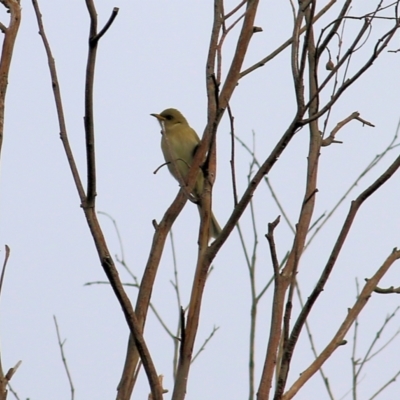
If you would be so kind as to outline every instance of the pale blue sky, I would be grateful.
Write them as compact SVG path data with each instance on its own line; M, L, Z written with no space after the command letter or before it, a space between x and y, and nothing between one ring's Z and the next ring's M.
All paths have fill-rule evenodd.
M23 363L11 382L21 399L61 400L70 398L68 383L60 358L52 316L57 315L78 399L114 399L125 355L128 332L122 312L109 286L83 286L85 282L105 280L62 149L47 64L31 3L24 0L22 21L10 74L1 165L0 246L9 245L12 250L0 303L0 332L3 368L7 370L19 360ZM98 183L97 209L111 214L118 222L124 244L126 262L140 279L152 240L152 219L160 220L179 188L165 167L154 176L153 172L163 161L158 124L149 114L171 107L179 108L200 136L206 119L205 64L213 10L211 2L102 0L97 2L100 27L106 22L114 6L120 7L119 15L99 45L95 89L95 116ZM186 399L247 399L247 365L250 295L248 273L236 230L215 260L215 269L206 288L197 345L201 344L215 324L221 328L192 367ZM315 219L332 207L375 155L383 150L394 135L399 117L399 55L385 52L368 73L343 96L331 116L329 128L355 111L377 127L370 128L353 121L337 135L345 143L322 148ZM361 283L377 269L395 246L400 246L399 173L361 208L329 283L309 319L319 351L324 348L354 301L356 277ZM253 131L256 135L256 152L260 161L267 156L292 119L295 106L288 50L241 81L231 101L237 135L250 145ZM40 1L46 31L57 63L69 136L83 179L85 175L83 119L83 92L89 18L83 1ZM292 222L296 221L304 189L308 134L306 128L297 134L269 176ZM361 182L303 257L298 278L306 299L326 262L351 201L376 178L400 151L393 150L375 170ZM245 68L267 55L291 35L292 22L289 2L261 2L256 24L264 29L253 37ZM188 303L195 265L198 216L196 208L188 203L174 226L183 307ZM229 165L230 149L229 124L225 116L218 132L218 173L213 197L214 213L223 226L233 207ZM254 197L258 232L258 289L262 288L273 272L265 236L267 224L280 213L263 183ZM174 275L169 242L161 262L152 300L170 328L175 330L178 316L174 292L170 282ZM150 312L145 335L158 372L165 375L164 386L172 391L172 344ZM360 386L360 398L368 398L400 368L397 340L386 353L372 361ZM398 304L398 297L373 295L360 319L360 357L384 319ZM350 344L339 349L325 367L337 399L351 387ZM271 292L260 304L257 344L257 384L269 329ZM308 366L312 358L307 338L302 334L293 362L290 383ZM239 196L246 186L250 156L237 144L237 173ZM295 399L328 398L317 374ZM292 242L292 234L283 221L276 231L278 255L282 258ZM120 252L113 225L104 216L100 218L112 255ZM249 249L252 245L250 213L245 212L242 223ZM400 285L396 264L382 282L382 286ZM370 54L372 43L355 54L353 71ZM223 66L226 72L236 33L227 40ZM142 373L136 398L146 398L149 389ZM349 41L362 22L350 21L347 26ZM400 389L395 382L381 398L392 398ZM385 25L381 20L371 35L371 41L382 33ZM364 1L356 1L351 15L359 15ZM396 319L385 337L398 330L400 319ZM130 283L129 276L120 268L122 280ZM400 47L397 35L389 49ZM134 303L137 290L127 289ZM236 3L227 1L226 10Z

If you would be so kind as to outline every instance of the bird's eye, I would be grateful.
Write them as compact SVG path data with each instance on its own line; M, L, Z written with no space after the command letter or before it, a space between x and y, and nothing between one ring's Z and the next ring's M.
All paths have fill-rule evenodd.
M170 121L171 120L173 119L172 115L167 115L165 118Z

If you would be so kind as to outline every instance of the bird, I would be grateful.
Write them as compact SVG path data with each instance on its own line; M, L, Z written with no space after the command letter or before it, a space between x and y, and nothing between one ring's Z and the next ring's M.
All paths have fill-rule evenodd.
M169 170L173 177L179 182L180 180L179 173L185 181L200 141L198 136L194 129L192 129L186 119L181 112L173 108L167 108L159 114L149 114L158 120L162 128L161 148ZM200 199L203 190L204 182L204 178L203 171L200 169L195 185L193 189L192 193L196 199ZM221 229L213 213L211 211L210 232L210 237L215 239L219 236ZM201 202L198 202L198 209L201 216ZM176 171L174 163L179 172ZM171 162L175 158L175 163Z

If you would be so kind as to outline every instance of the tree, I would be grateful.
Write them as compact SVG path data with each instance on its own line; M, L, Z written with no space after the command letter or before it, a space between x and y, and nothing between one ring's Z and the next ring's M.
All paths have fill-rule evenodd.
M335 185L317 176L325 159L334 172L342 163L331 159L332 149L338 147L339 135L346 136L349 125L357 123L372 129L370 116L355 110L351 103L340 105L347 94L362 84L369 86L368 74L382 57L388 60L396 56L396 49L391 46L399 28L398 3L377 2L372 9L363 10L348 0L337 6L334 0L321 5L315 1L291 3L293 16L291 33L285 41L268 55L259 56L254 64L244 67L251 45L265 28L270 40L275 36L265 27L259 27L256 18L261 4L255 0L241 2L230 10L220 1L215 1L211 35L206 62L207 123L184 189L182 187L161 218L155 219L152 243L134 306L123 285L96 213L97 175L95 159L94 74L98 45L112 30L118 11L115 7L103 29L99 28L94 2L86 0L90 18L89 48L85 82L85 136L87 181L85 186L67 132L60 88L51 48L46 36L37 2L33 0L49 64L62 142L84 214L102 266L124 314L131 335L117 398L128 400L134 387L138 370L142 364L154 399L163 398L163 387L155 359L157 355L147 344L153 332L143 331L151 299L157 290L155 283L166 242L172 226L188 201L199 167L207 178L201 199L203 212L197 239L196 264L188 309L180 311L179 351L172 393L172 399L185 399L199 326L204 293L212 265L234 231L238 229L250 276L251 297L249 390L248 398L292 399L324 364L345 344L344 339L381 280L400 255L393 242L371 274L347 314L339 318L332 315L337 329L317 333L324 343L312 362L300 367L292 361L300 351L298 341L320 300L322 291L326 289L354 224L367 203L390 183L400 165L400 157L394 158L387 166L379 162L397 146L397 133L393 140L372 164L381 168L350 202L348 194L342 201L350 207L346 215L339 215L335 234L324 238L322 254L308 258L305 251L330 219L335 202L319 200L321 186L324 194ZM286 70L280 69L276 78L285 89L271 94L269 105L286 103L280 128L268 138L268 146L262 138L262 150L257 146L252 148L238 131L237 123L239 112L235 102L247 80L279 57L286 58ZM219 146L229 147L232 189L224 191L222 205L226 218L222 234L209 245L208 229L214 181L221 164L217 159L217 137ZM266 179L276 185L278 193L294 179L304 182L294 195L279 195L275 200L288 225L283 228L277 214L265 216L265 205L261 210L256 195L260 192ZM270 286L264 272L261 276L255 271L257 251L250 257L247 242L253 236L255 250L260 229L268 241L270 256L269 264L273 279ZM260 336L262 350L255 348L257 317L261 315L270 320L270 332ZM238 165L238 142L245 146L251 154L249 171ZM290 158L308 159L305 168L290 163L285 175L278 166L287 153ZM239 224L249 208L253 227L242 231ZM302 282L302 275L308 264L315 268L312 282ZM167 53L178 47L177 55L181 54L179 41L176 37L167 48ZM220 127L224 117L232 136L224 135ZM343 271L340 284L354 280L354 276ZM295 301L296 289L307 299L303 304ZM363 149L359 142L350 156L356 158ZM257 96L246 101L261 109ZM162 66L165 82L169 76L167 63ZM354 398L359 383L354 372ZM290 101L286 84L293 86ZM324 304L325 316L330 310L330 304ZM358 365L354 351L353 370ZM256 130L256 138L267 136ZM356 92L353 102L362 101ZM296 206L288 211L287 205L293 202ZM229 40L236 41L232 51ZM230 272L225 268L224 281ZM370 164L362 176L372 168ZM265 115L270 121L275 116ZM290 147L296 142L295 151Z

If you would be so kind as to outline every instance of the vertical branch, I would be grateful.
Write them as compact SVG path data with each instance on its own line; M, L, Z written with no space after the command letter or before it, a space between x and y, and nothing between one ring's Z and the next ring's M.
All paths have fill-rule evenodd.
M282 322L286 339L282 342L286 347L291 311L291 304L297 266L304 245L306 232L310 223L314 201L313 192L311 188L315 187L316 175L314 151L313 141L311 137L310 144L306 192L300 214L292 249L289 255L286 265L281 274L275 277L275 288L271 323L276 326L271 328L262 375L257 396L261 399L268 399L274 371L274 367L277 363L277 354L282 332ZM310 47L314 47L313 38L312 15L310 19L309 7L316 7L308 2L305 9L301 4L294 24L292 48L291 63L297 103L297 115L302 115L304 111L304 86L303 79L306 55L308 54L310 64ZM277 391L274 399L278 399L284 388L284 380L281 376L286 376L289 365L284 348L283 356L278 365L280 372L277 381ZM300 38L302 21L307 13L309 14L306 20L306 33L301 60L299 61ZM286 304L286 310L284 313L284 300L287 289L291 283L291 288L289 297ZM314 80L314 74L310 72L310 79ZM310 83L310 89L314 87L314 83Z
M234 121L234 117L232 113L231 109L228 102L227 107L229 117L231 132L231 155L230 164L231 168L232 186L233 193L234 207L236 207L238 202L237 189L236 181L235 164L235 140Z
M299 64L299 51L300 43L301 27L304 16L303 9L299 8L294 24L293 32L292 36L291 57L291 65L292 73L295 89L296 98L298 111L299 110L304 103L304 86L302 76L300 75Z
M3 45L2 47L0 63L0 157L1 155L2 145L3 141L4 125L5 100L8 83L8 78L13 52L15 41L18 33L21 17L21 8L18 0L0 0L0 1L8 10L10 14L10 20L8 28L1 24L1 29L4 35Z
M4 130L5 101L8 84L8 79L13 52L15 41L18 33L21 17L21 8L18 0L0 0L3 5L8 11L10 15L9 26L7 27L1 24L0 28L4 36L0 61L0 159L1 157L1 153L3 140ZM7 385L12 375L9 371L5 376L2 368L1 357L0 353L0 400L7 399ZM5 270L9 256L10 251L8 246L5 246L6 254L0 281L0 294L4 276Z
M186 202L187 199L182 188L164 216L160 223L156 226L156 230L139 291L136 306L136 312L142 329L144 328L153 285L157 272L159 263L168 233L174 221ZM220 0L215 0L214 5L214 22L212 30L208 56L207 58L206 71L207 93L209 104L213 104L212 110L208 118L212 125L216 119L216 113L218 100L215 94L215 60L219 34L221 26L221 15ZM130 336L123 373L118 388L118 393L117 400L128 399L132 391L134 382L132 377L136 368L138 360L138 354L132 337ZM191 168L186 179L186 189L190 191L190 187L193 186L197 178L198 169L210 145L211 137L211 131L207 128L211 125L209 121L206 129L199 147L196 152ZM177 376L179 369L178 364Z
M172 225L184 206L188 199L183 188L181 189L169 208L168 208L159 224L154 221L155 231L149 255L140 285L135 310L141 331L143 331L145 324L154 282L157 274L159 264L164 248L167 237ZM133 389L135 381L134 377L138 368L139 353L136 347L134 338L130 335L128 343L126 356L122 374L117 390L117 400L123 400L130 399ZM192 181L192 188L198 175L193 175ZM188 179L187 184L187 191L191 190Z
M281 339L282 323L284 303L284 296L288 283L288 279L289 278L279 273L279 262L278 262L273 233L280 220L280 216L273 222L268 224L268 232L266 236L269 243L270 250L274 274L274 286L273 305L272 309L270 330L265 361L263 367L261 380L257 394L257 400L267 400L269 397L274 370L278 362L277 357L277 350Z
M1 273L0 278L0 295L1 295L3 283L4 281L5 272L8 261L10 254L10 249L8 245L5 245L5 256Z
M159 380L149 352L143 338L142 329L130 302L123 289L112 259L110 256L104 239L94 210L96 191L95 151L94 142L93 94L95 64L97 51L97 45L99 40L110 26L116 15L119 9L114 9L109 21L101 31L97 34L97 13L94 5L93 0L85 0L91 20L89 38L89 49L86 73L85 96L85 126L87 158L87 172L88 182L86 199L84 208L88 223L94 237L102 237L103 241L103 246L97 246L99 254L103 254L102 260L102 264L113 288L118 288L120 285L121 290L115 291L118 298L123 306L123 310L128 320L132 325L131 333L133 337L134 343L139 353L149 381L153 399L162 399L162 388Z
M97 31L97 13L94 5L93 0L86 0L86 5L90 16L89 47L86 70L85 91L85 114L84 119L86 144L87 166L87 181L86 202L85 207L94 207L95 203L96 189L96 175L95 152L94 125L94 121L93 112L94 108L93 101L93 92L95 68L98 40L96 39Z
M290 274L291 278L291 294L296 282L295 277L300 259L303 251L306 238L312 218L315 202L315 195L317 191L317 179L318 165L321 143L321 139L318 126L318 120L314 120L309 124L310 134L310 140L307 167L307 178L305 194L297 228L292 252L289 257L285 272ZM319 103L318 92L318 84L317 73L318 61L316 57L316 50L314 37L313 20L315 5L313 0L305 11L305 18L308 29L306 37L307 43L305 44L308 58L309 80L309 95L312 100L310 103L309 112L310 118L318 112ZM275 395L275 399L279 399L283 392L286 384L292 356L294 348L286 341L283 351L282 364L278 380L277 390Z
M245 16L235 53L221 93L218 97L218 84L215 78L215 60L218 43L218 37L222 24L222 5L221 0L214 0L214 21L206 68L206 82L208 102L208 119L203 138L195 157L188 179L197 172L193 169L209 149L208 167L213 180L215 174L215 136L219 122L240 77L240 72L253 32L254 21L259 0L248 0ZM177 378L173 394L173 400L182 400L185 396L188 377L195 339L197 333L202 297L204 290L208 269L213 258L208 250L206 239L206 227L201 227L198 258L191 296L187 322L185 343L183 343L177 373ZM203 212L207 213L210 208L211 190L212 182L206 178L202 199L204 203ZM207 225L207 218L202 218L202 225Z
M0 400L6 400L7 396L7 386L9 382L9 380L4 374L3 368L2 365L2 361L1 352L0 354ZM0 294L1 296L2 287L3 283L7 264L10 254L10 249L8 245L6 245L5 248L5 256L1 272L0 281Z
M73 383L72 377L68 366L67 361L64 350L64 345L66 341L67 340L62 340L61 337L58 324L57 319L55 315L53 315L53 319L55 324L56 331L58 343L61 355L62 362L67 376L70 388L71 394L71 400L74 400L75 396L75 389Z
M248 400L254 400L255 384L255 357L256 349L255 351L256 328L257 319L258 303L262 295L257 296L256 285L256 260L258 240L256 225L256 219L253 202L250 202L251 217L254 239L253 247L251 255L250 255L247 249L239 220L236 225L241 245L246 262L249 275L251 296L250 319L249 342L249 369L248 373L249 379L249 393ZM247 176L248 184L250 183L253 170L253 166L257 164L257 161L254 154L255 152L255 144L253 140L253 147L252 154L253 158L250 164L249 171ZM230 116L231 124L231 128L233 131L233 116L231 116L230 108L228 104L228 112ZM253 133L253 138L254 140L254 131Z
M354 321L354 332L353 339L352 354L351 358L352 372L352 388L353 400L357 400L357 387L358 383L357 378L358 378L357 373L357 361L356 359L358 339L358 325L359 327L358 316ZM356 298L358 298L360 294L359 285L357 278L356 280L356 286L357 294Z
M172 397L173 400L181 400L185 398L188 377L193 353L193 349L198 327L201 302L210 263L207 259L208 237L209 232L208 225L210 222L210 215L203 215L211 210L211 182L206 178L204 182L204 188L202 198L202 210L199 243L199 252L195 275L192 288L186 327L181 327L185 332L185 339L181 341L181 346L176 376L176 380ZM206 83L208 102L208 119L202 142L196 154L193 164L196 164L197 158L201 158L201 150L205 151L209 147L210 153L208 159L208 168L215 174L216 163L215 144L215 137L218 124L220 118L219 111L218 83L215 78L215 61L217 53L219 35L223 21L221 0L214 0L214 18L209 48L206 65ZM193 167L189 174L194 172Z
M144 329L153 286L158 269L159 262L164 249L165 243L170 229L177 216L183 208L187 200L183 187L180 191L171 205L165 213L159 224L157 225L148 259L140 286L135 309L142 330ZM190 169L186 178L186 191L190 192L195 183L198 173L198 169L210 145L211 135L208 128L216 119L217 105L218 101L215 89L217 85L215 75L215 62L218 43L218 39L222 23L221 8L221 0L214 0L214 21L212 29L209 50L206 65L206 82L207 88L208 104L212 104L208 114L208 124L200 144L197 150ZM133 389L134 381L133 376L139 360L137 350L133 339L130 335L125 362L120 382L118 386L118 391L117 400L122 400L129 399ZM177 375L179 370L179 365L178 363Z

